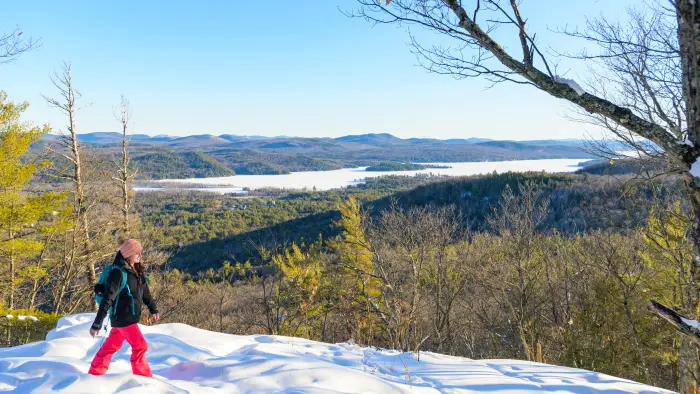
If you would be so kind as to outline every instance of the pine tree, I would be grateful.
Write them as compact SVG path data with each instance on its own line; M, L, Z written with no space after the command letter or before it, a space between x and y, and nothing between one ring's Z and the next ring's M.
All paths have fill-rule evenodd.
M3 284L8 288L2 293L7 294L7 304L11 310L15 305L15 295L18 285L18 277L22 276L34 278L43 273L41 269L26 268L22 273L21 264L41 251L44 245L42 235L52 231L51 226L65 202L66 194L52 192L34 193L27 191L27 185L38 169L36 164L23 162L22 158L33 143L41 139L50 129L48 125L41 127L32 127L28 123L20 121L20 116L28 107L27 103L16 104L7 100L7 94L0 91L0 261L9 271ZM40 166L49 166L49 162L43 162Z
M688 232L690 228L690 222L687 215L681 209L680 202L676 202L666 210L652 209L646 227L643 232L644 240L648 247L641 252L641 256L652 273L654 278L665 278L668 282L658 280L647 283L650 288L663 303L669 305L694 319L698 317L697 313L698 305L688 305L684 293L689 290L682 286L689 276L692 264L692 246L688 238Z
M335 223L342 231L341 235L330 242L331 247L337 252L343 266L356 273L358 282L357 285L362 291L363 297L370 298L379 296L379 283L377 279L372 276L374 268L374 264L372 258L371 246L366 237L365 230L363 226L359 202L353 197L350 198L338 205L338 209L341 214L341 219Z
M282 313L279 334L284 335L303 336L310 339L316 331L314 327L324 310L324 302L319 296L319 290L324 280L322 269L322 260L320 252L322 242L318 241L310 246L308 251L304 252L295 244L282 254L272 256L272 263L283 276L283 280L278 283L277 291Z
M650 274L649 279L644 283L653 297L663 303L669 305L691 319L697 320L700 316L697 294L692 294L694 287L688 285L696 274L693 262L692 244L688 236L691 228L691 222L688 216L682 209L679 201L664 210L653 209L643 233L645 242L648 247L640 253ZM700 359L695 345L689 337L683 337L679 346L672 349L678 349L678 354L670 353L662 354L663 358L680 362L679 379L682 387L692 387L696 386L697 377L700 372Z
M337 205L342 217L335 223L341 230L341 234L329 242L329 246L334 252L339 261L342 272L335 277L337 288L342 289L340 295L343 301L350 302L356 311L355 316L356 321L354 339L360 342L365 342L364 338L372 337L377 318L381 317L386 326L390 325L383 309L381 281L375 274L372 247L367 239L359 203L353 196Z

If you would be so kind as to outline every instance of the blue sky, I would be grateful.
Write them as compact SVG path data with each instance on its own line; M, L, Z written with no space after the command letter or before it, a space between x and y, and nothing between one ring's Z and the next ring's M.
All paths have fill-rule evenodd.
M131 101L135 133L180 135L205 134L286 135L313 137L386 132L402 137L525 139L548 138L575 138L596 130L565 119L569 106L531 87L502 84L487 90L489 83L481 79L458 80L424 71L409 50L406 29L394 25L373 27L361 19L348 19L338 9L350 10L357 6L353 0L247 1L44 1L24 0L3 4L0 30L9 31L17 25L27 34L41 39L42 46L8 65L0 65L0 87L14 100L31 102L25 118L35 123L50 123L55 130L64 130L66 121L59 111L48 106L40 95L57 96L48 76L65 61L72 61L75 84L82 94L83 109L78 114L78 132L117 131L119 125L112 115L122 93ZM550 46L567 49L577 44L546 29L583 24L586 16L620 16L633 0L526 0L522 7L532 29ZM584 65L562 62L562 70L570 70L566 77L583 78Z

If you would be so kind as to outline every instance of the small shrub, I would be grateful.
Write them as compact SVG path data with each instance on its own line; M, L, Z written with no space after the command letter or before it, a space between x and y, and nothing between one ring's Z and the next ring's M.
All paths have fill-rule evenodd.
M22 345L32 342L44 340L48 332L56 327L58 320L62 317L61 315L51 314L35 310L21 309L8 309L0 307L0 347L6 347Z

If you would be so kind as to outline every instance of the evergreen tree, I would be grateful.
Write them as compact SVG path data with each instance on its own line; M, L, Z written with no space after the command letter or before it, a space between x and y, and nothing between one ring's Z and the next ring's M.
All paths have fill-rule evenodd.
M692 244L688 236L691 228L691 222L689 217L683 210L679 200L664 210L652 209L644 233L644 240L648 247L642 252L641 256L650 272L649 279L645 284L653 296L661 302L672 307L691 319L697 320L700 316L699 312L698 295L693 293L696 288L688 285L697 274L693 263ZM662 358L671 361L677 361L679 365L678 377L682 387L694 386L700 373L700 360L696 346L689 337L683 337L678 344L658 350Z
M315 326L325 307L323 301L319 296L319 290L324 280L324 274L322 270L322 256L320 252L322 242L318 241L310 246L308 251L303 251L295 244L282 254L277 254L272 257L273 264L283 276L283 280L278 283L277 291L278 295L277 299L281 302L280 330L279 334L284 335L302 336L311 339L314 332L318 332Z
M34 277L44 274L41 269L24 267L24 263L41 251L44 246L44 235L54 229L50 226L55 223L55 218L65 203L66 195L62 193L49 192L41 193L32 193L27 190L27 184L39 168L36 164L21 161L32 143L36 142L51 130L49 126L35 127L20 121L20 116L28 107L27 103L17 104L7 100L7 94L0 91L0 262L7 267L8 275L3 278L3 293L7 295L6 301L11 310L15 305L15 294L19 284L18 277ZM49 166L49 162L42 162L41 166Z
M352 195L337 206L342 218L335 223L340 229L342 234L330 241L329 245L336 255L342 272L334 276L335 286L339 291L340 302L349 302L355 312L355 321L348 323L353 325L352 329L355 340L362 343L368 342L374 334L377 319L381 317L383 321L387 322L386 311L382 307L382 300L381 281L375 273L372 249L372 245L367 239L359 202Z

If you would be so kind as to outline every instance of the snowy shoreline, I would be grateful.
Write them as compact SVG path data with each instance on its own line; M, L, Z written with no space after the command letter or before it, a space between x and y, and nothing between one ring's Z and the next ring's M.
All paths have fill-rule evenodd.
M186 179L168 179L151 181L135 187L135 191L171 190L175 189L208 191L222 193L246 194L247 190L271 189L290 190L328 190L342 188L363 183L366 179L391 175L414 176L418 174L456 177L491 173L495 171L499 173L510 172L544 171L552 173L573 172L580 168L580 164L590 160L587 159L545 159L541 160L527 160L484 162L438 163L419 163L431 165L449 166L449 168L428 168L423 170L401 171L365 171L366 167L361 167L327 171L294 172L282 175L239 175L228 177L194 178Z

